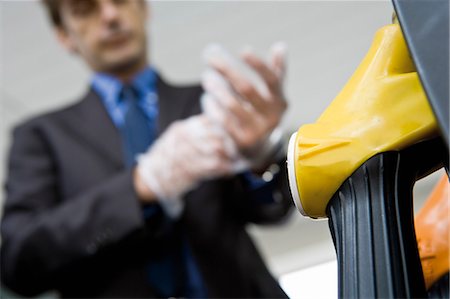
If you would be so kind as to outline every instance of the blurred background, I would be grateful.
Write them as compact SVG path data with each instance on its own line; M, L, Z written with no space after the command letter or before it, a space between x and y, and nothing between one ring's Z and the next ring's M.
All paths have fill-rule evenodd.
M284 130L290 133L296 131L300 125L314 121L337 94L351 75L369 48L375 31L383 25L390 23L393 9L390 1L150 1L151 19L148 25L150 36L150 59L165 78L173 83L190 83L198 81L204 68L201 54L205 46L212 42L220 43L236 55L246 46L250 46L263 57L273 42L283 40L289 45L288 70L285 84L289 108L283 123ZM57 43L43 9L38 1L10 1L0 1L0 135L0 155L1 159L0 180L4 183L7 154L10 144L10 132L12 127L33 115L63 106L76 100L85 92L91 76L88 70L77 58L66 53ZM296 210L287 222L277 227L248 227L265 257L273 274L278 277L288 294L294 298L337 298L337 280L335 255L327 221L313 221L303 218ZM415 209L417 210L442 172L439 172L418 182L415 189ZM15 296L1 288L2 298ZM1 204L5 195L3 190L0 196ZM53 293L43 297L54 297Z

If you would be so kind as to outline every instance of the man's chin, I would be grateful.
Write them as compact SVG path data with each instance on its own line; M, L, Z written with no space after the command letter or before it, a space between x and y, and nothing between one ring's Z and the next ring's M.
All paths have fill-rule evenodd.
M124 55L121 57L114 57L106 58L103 62L101 68L106 72L116 74L129 73L134 71L138 71L143 65L145 63L145 59L140 55Z

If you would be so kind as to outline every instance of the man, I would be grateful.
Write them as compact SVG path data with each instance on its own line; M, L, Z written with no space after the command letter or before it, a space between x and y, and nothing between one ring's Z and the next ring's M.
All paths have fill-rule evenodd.
M270 67L250 53L244 58L266 81L269 92L266 99L237 72L219 62L212 65L231 85L235 91L221 96L227 97L226 111L230 117L223 128L241 155L250 161L257 161L249 171L233 176L234 157L226 146L223 131L217 129L217 124L201 112L199 100L203 91L200 86L176 87L169 85L148 65L145 29L147 10L145 1L109 0L45 0L45 4L49 11L60 43L69 51L80 56L95 73L88 93L78 102L64 109L37 117L17 127L14 132L8 170L7 195L2 222L1 270L3 283L22 295L35 295L54 288L64 297L282 297L286 296L268 271L245 229L247 222L263 223L274 222L283 218L291 208L282 158L276 153L279 148L271 146L270 154L262 156L258 148L267 148L269 137L279 122L286 106L280 85L284 62L275 56ZM279 165L280 170L270 182L262 183L254 177L264 172L271 164Z

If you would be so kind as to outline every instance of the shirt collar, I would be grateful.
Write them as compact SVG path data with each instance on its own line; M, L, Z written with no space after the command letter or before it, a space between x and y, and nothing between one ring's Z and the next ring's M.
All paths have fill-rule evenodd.
M156 74L152 67L147 67L135 76L132 81L132 85L138 92L141 95L156 91Z
M123 86L123 84L120 80L115 77L108 74L102 73L96 73L93 77L91 83L92 87L100 96L104 102L108 105L118 105L119 100L119 96ZM136 75L131 81L131 85L136 89L140 96L147 94L150 92L156 92L156 84L157 78L155 70L149 66L143 70Z

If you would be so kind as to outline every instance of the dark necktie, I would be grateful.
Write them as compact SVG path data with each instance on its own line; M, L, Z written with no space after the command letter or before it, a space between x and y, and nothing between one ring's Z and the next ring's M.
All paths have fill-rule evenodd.
M184 292L184 264L183 247L182 239L179 233L171 230L166 232L172 246L167 246L159 256L152 257L152 259L146 267L147 276L150 283L161 297L182 296ZM146 151L156 137L156 119L150 120L145 114L142 108L139 104L139 95L133 87L129 86L124 86L121 93L121 100L125 101L127 108L124 117L124 123L122 129L122 134L124 142L126 163L129 167L133 167L136 161L136 156ZM154 213L158 206L151 205L144 208L144 215L150 215Z
M128 107L124 116L124 124L122 128L124 141L126 161L128 166L133 166L135 163L135 159L136 155L145 152L154 140L156 136L155 129L155 125L151 126L150 122L139 105L137 91L132 87L126 85L123 89L121 94L122 100L126 102ZM155 119L152 123L155 123Z

